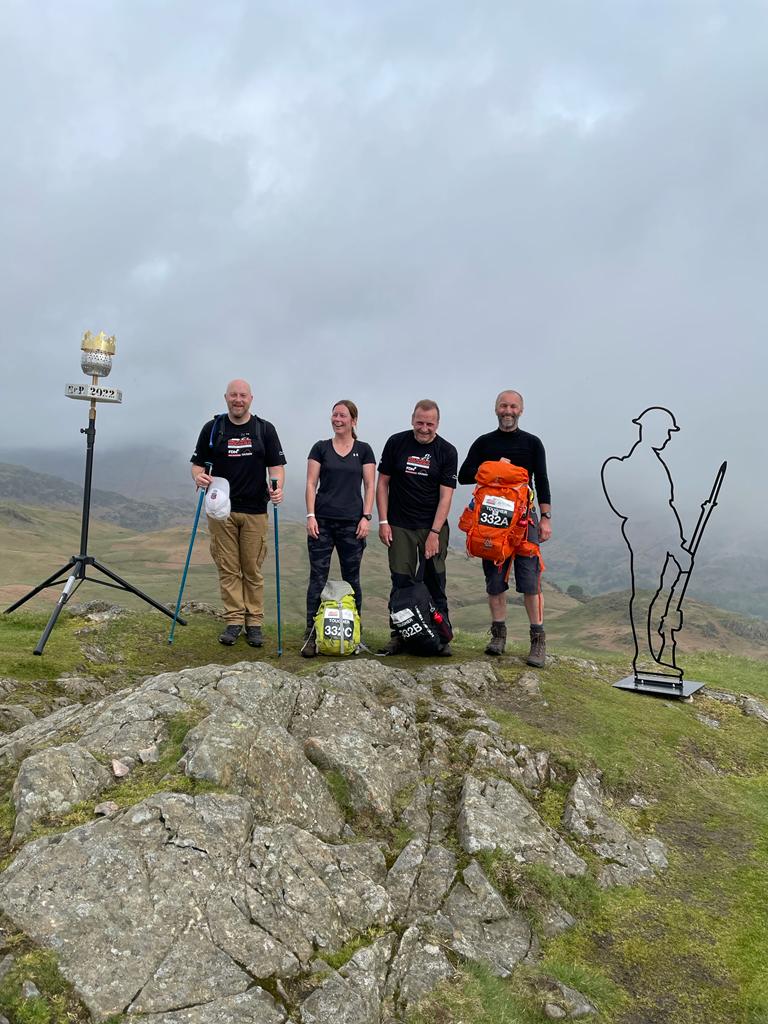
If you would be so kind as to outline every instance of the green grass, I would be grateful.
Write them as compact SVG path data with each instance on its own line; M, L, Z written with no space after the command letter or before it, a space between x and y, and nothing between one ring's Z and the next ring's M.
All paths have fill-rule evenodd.
M525 994L517 982L496 977L484 966L473 964L464 964L454 978L440 984L436 990L411 1010L406 1017L407 1024L500 1024L540 1024L548 1019L538 1009L531 998Z
M88 1020L85 1008L75 996L71 987L59 973L55 956L52 952L33 947L24 936L14 930L2 928L4 939L0 948L0 959L9 952L14 955L15 961L8 972L0 982L0 1013L6 1016L12 1024L70 1024L74 1021ZM25 999L22 995L22 986L25 981L32 981L41 993L39 997Z

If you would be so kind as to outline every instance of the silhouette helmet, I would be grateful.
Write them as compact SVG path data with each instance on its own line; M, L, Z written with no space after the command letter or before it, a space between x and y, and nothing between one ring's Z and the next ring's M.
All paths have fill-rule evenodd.
M646 409L631 421L634 423L654 430L675 432L680 430L676 422L674 415L667 409L662 407L654 406Z

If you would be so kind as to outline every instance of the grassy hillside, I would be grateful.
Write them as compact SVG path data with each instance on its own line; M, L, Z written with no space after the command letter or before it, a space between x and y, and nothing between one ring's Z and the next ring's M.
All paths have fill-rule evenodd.
M0 563L0 603L7 606L65 562L79 547L79 515L76 511L29 507L5 502L0 505L0 543L7 556ZM188 546L194 509L187 524L158 531L138 533L97 519L92 520L89 550L112 569L162 602L175 601ZM607 594L582 605L549 584L545 573L543 589L548 634L552 642L588 650L627 651L630 644L627 593ZM686 628L680 639L679 653L718 649L760 658L768 656L768 626L693 600L686 605ZM480 563L453 549L448 557L448 580L453 622L460 631L485 631L489 624ZM303 622L308 566L304 524L281 522L281 596L284 621ZM366 629L385 626L389 579L385 550L374 534L363 560L364 616ZM205 520L202 516L184 596L219 606L217 574L209 554ZM76 600L104 599L139 608L137 600L89 582L79 590ZM272 550L265 566L267 617L275 619L274 559ZM522 641L527 634L527 620L523 608L513 606L508 617L511 638ZM35 598L32 608L53 602L61 590L57 586ZM338 566L334 559L332 574L338 576Z

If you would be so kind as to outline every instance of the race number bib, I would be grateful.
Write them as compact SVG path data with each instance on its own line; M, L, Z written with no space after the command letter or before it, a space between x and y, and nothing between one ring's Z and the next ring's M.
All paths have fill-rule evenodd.
M492 495L486 495L483 499L478 519L479 524L502 529L508 529L512 523L515 507L515 502L504 497Z
M345 643L352 643L354 634L354 612L348 608L341 611L336 608L326 608L323 615L323 638L328 641L343 639Z

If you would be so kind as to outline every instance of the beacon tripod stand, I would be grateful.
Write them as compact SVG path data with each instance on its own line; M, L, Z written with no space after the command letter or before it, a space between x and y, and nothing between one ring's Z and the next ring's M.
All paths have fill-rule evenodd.
M91 487L95 436L96 402L92 398L89 411L88 427L80 429L86 436L86 462L81 524L80 549L78 555L72 555L67 563L5 610L5 614L11 613L40 592L59 583L66 577L62 592L34 651L34 655L42 655L46 643L64 606L82 583L86 580L133 594L172 619L173 612L107 567L87 552L91 496ZM107 579L87 574L88 567L91 567ZM185 620L177 617L176 622L186 625Z

